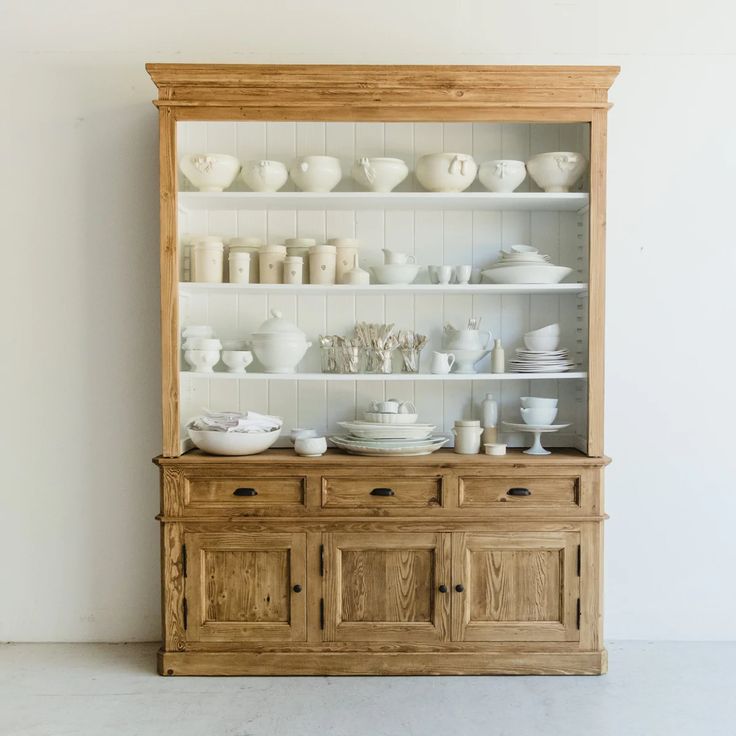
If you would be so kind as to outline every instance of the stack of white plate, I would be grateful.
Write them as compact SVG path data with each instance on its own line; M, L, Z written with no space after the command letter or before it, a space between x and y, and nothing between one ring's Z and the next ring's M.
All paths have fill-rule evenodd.
M513 245L501 250L501 259L488 268L482 271L482 275L486 281L493 283L522 284L534 284L559 283L572 272L571 268L553 265L548 255L540 254L537 248L526 245Z
M409 456L430 454L440 448L448 441L445 437L433 436L435 425L417 423L403 424L355 420L339 422L340 426L346 431L345 435L331 437L330 440L338 447L352 454L376 456L397 455Z
M509 367L512 372L528 373L545 372L553 373L570 371L576 364L570 360L568 349L548 350L530 350L523 348L516 348L517 357L509 361Z

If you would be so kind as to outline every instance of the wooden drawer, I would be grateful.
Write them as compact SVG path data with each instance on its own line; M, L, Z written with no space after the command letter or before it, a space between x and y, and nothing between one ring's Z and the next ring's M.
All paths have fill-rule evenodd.
M282 477L232 476L234 477L191 477L186 480L186 506L191 507L214 507L231 506L243 511L251 508L258 509L290 506L303 508L305 504L305 494L306 478L300 476Z
M496 477L467 476L459 478L459 508L495 508L514 511L537 507L577 509L580 504L580 478L576 476L561 476L527 477L520 476Z
M388 509L425 508L438 507L442 505L442 477L421 477L409 478L371 477L367 478L347 477L322 477L322 506L326 508L355 508Z

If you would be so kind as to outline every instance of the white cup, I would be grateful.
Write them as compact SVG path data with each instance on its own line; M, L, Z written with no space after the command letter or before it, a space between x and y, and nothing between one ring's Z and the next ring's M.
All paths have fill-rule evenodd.
M472 272L472 266L468 265L459 265L461 266L456 266L454 270L456 283L461 284L466 284L469 282Z
M437 273L438 283L444 285L449 284L453 274L453 270L452 266L444 265L437 267Z
M433 284L438 284L438 272L439 266L435 265L429 265L427 267L429 282Z
M298 437L295 441L295 452L299 455L309 457L315 457L323 455L326 451L327 448L326 437Z

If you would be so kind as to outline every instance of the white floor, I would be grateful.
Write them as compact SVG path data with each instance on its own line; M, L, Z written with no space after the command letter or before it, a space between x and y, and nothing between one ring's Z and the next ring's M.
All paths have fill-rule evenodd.
M156 645L16 644L0 645L0 736L126 736L333 736L476 736L640 736L733 736L736 732L736 643L657 643L627 642L610 644L610 673L604 677L340 678L161 678L154 673Z

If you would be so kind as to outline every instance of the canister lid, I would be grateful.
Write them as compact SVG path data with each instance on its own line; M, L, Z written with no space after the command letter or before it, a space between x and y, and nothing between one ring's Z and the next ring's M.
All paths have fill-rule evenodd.
M287 248L290 247L311 247L316 245L317 243L316 239L312 238L287 238L284 242Z
M331 238L327 240L327 243L338 248L355 248L359 247L359 240L354 238L344 238Z
M309 252L310 254L314 253L317 254L321 253L328 254L336 254L337 250L336 246L330 245L317 245L310 247Z

